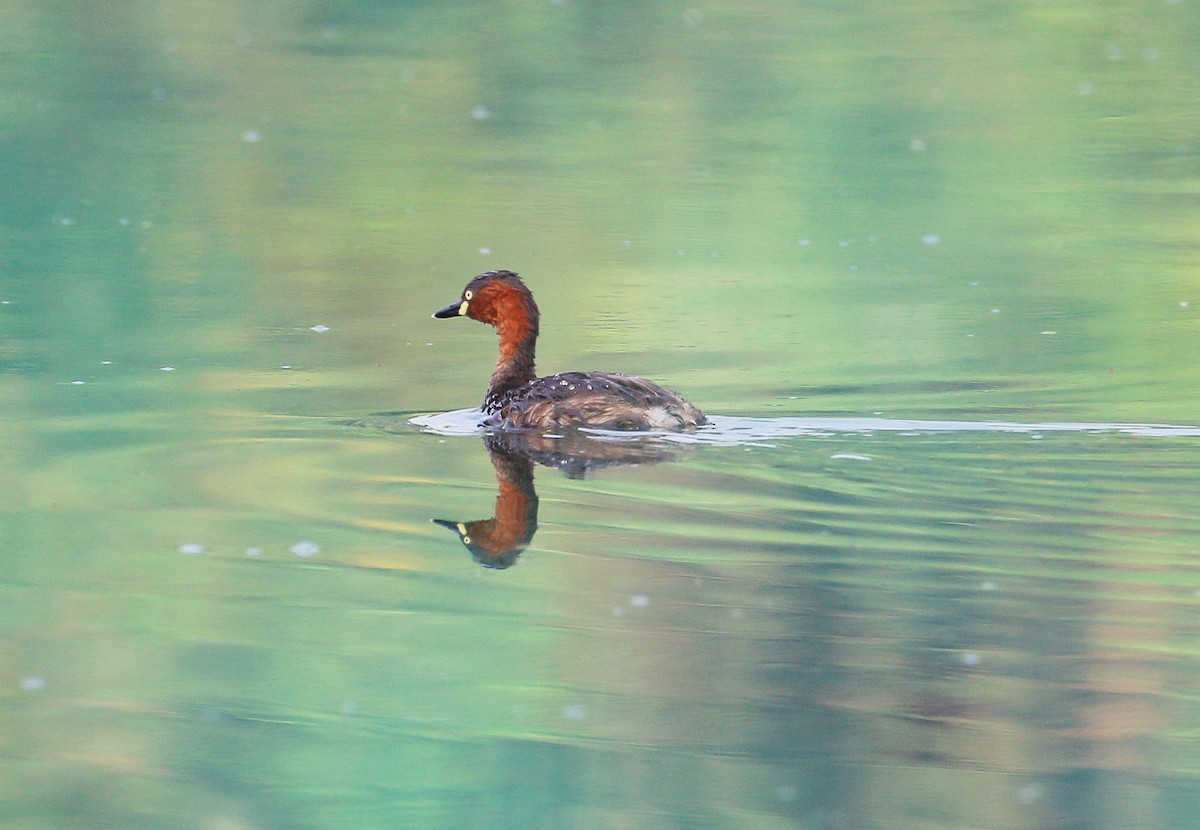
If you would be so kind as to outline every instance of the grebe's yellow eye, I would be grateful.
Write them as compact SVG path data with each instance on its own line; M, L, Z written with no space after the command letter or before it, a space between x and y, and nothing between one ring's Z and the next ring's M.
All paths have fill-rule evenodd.
M463 293L464 300L469 301L473 298L473 292L468 289Z

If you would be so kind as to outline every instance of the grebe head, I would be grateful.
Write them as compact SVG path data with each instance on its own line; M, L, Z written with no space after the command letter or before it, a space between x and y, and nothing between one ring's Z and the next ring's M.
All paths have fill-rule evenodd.
M444 319L463 316L500 328L505 323L514 324L521 328L532 327L536 330L538 318L538 309L529 290L515 272L504 270L485 272L474 278L464 289L459 300L434 313L433 318Z

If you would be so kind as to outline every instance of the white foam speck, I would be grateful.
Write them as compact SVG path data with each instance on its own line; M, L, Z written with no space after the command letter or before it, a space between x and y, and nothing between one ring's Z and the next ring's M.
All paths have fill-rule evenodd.
M323 333L329 331L331 328L325 325L319 324L310 327L310 330L319 333Z
M481 104L475 106L472 110L471 114L473 119L481 121L492 118L492 111L487 107Z
M973 667L980 665L982 661L982 657L978 652L972 651L963 652L961 659L964 666Z
M831 456L831 459L836 460L870 461L873 460L871 456L859 454L847 453L838 453Z
M73 380L72 382L71 380L71 385L84 385L86 381L80 380Z
M1029 806L1041 798L1045 794L1045 789L1044 785L1035 782L1021 786L1016 792L1015 796L1016 800L1020 805Z
M174 372L175 368L171 366L164 366L160 367L160 371L165 372Z
M630 596L629 600L629 606L640 608L649 606L650 600L647 595L638 594Z
M262 135L260 131L252 129L245 131L242 135L243 142L252 143L256 143L262 141Z
M247 547L244 552L247 557L255 558L261 556L262 551L261 548L255 547Z
M575 721L581 720L586 717L586 707L580 703L570 703L563 706L562 713L565 719Z
M938 245L942 240L940 236L929 232L921 237L921 242L927 245Z
M43 676L35 675L31 675L22 678L20 681L20 687L23 691L30 692L37 692L46 689L46 681Z
M298 556L305 557L310 557L316 554L320 551L319 545L311 541L304 540L291 546L290 551Z
M203 553L204 549L204 545L197 543L186 543L178 546L178 552L187 555L197 555Z

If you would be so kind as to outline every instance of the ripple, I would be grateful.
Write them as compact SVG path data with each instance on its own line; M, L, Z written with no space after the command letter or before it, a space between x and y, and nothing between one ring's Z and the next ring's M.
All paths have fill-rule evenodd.
M822 437L889 432L920 434L947 433L1018 433L1039 437L1044 433L1118 433L1150 437L1200 437L1200 426L1145 423L1074 422L1023 423L1019 422L898 419L871 417L788 417L766 418L711 415L707 426L688 433L668 432L635 433L640 436L655 435L666 441L684 444L771 446L762 442L786 438L818 436ZM447 436L477 435L487 415L477 408L411 417L409 423L431 433ZM586 428L581 431L603 438L628 439L634 433Z

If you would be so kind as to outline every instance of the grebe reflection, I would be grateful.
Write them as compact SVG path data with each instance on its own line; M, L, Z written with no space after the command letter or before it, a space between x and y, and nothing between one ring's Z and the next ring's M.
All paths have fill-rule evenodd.
M454 531L477 563L491 569L505 569L512 566L531 541L537 529L538 497L534 489L534 463L560 470L570 478L581 479L594 470L605 467L654 463L669 460L674 456L669 448L648 438L605 440L572 431L558 438L534 434L496 432L485 434L484 439L496 475L498 492L493 517L469 521L433 519L434 523Z

